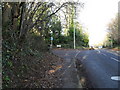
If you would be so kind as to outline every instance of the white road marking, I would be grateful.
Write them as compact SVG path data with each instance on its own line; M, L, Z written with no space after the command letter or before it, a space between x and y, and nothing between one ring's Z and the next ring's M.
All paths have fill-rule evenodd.
M120 56L120 55L118 55L118 53L111 52L109 51L105 51L112 54L118 56ZM118 50L118 52L119 52L119 51Z
M87 55L86 54L83 58L83 60L86 59Z
M111 79L113 80L120 81L120 76L112 76Z
M102 53L100 54L104 54L102 55L107 56L106 54Z
M80 52L81 51L77 52L77 55L76 53L75 58L77 57L77 56Z
M114 60L116 60L114 61L120 62L119 60L112 57L110 58Z
M99 52L97 53L102 53L98 50L95 50Z
M88 55L87 55L83 56L83 57L81 61L85 60L86 59Z

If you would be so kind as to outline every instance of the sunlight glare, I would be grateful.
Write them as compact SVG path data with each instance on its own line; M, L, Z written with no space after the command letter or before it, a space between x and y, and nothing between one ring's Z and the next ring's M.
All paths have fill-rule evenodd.
M120 0L82 0L85 4L84 8L81 12L79 16L79 21L83 23L85 26L86 27L88 28L89 36L89 45L94 45L103 43L104 39L106 35L107 25L111 20L113 18L114 18L118 11L118 1Z

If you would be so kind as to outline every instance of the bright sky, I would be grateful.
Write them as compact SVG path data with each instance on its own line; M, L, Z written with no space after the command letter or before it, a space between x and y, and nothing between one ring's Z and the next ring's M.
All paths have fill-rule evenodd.
M106 35L105 31L107 27L106 27L109 22L110 22L112 18L114 18L118 11L118 1L120 0L79 0L85 3L84 8L81 12L79 18L80 22L84 24L87 29L88 27L89 35L90 35L89 38L90 40L89 45L93 45L103 41L105 36L106 36Z
M81 9L83 10L79 13L80 15L78 16L78 20L76 21L78 21L84 25L83 27L87 28L89 33L89 45L93 45L97 44L102 43L106 35L107 25L111 20L111 19L115 18L115 17L118 12L118 3L120 0L56 0L62 2L68 1L81 2L85 3L84 5L84 9ZM50 0L53 1L57 1L55 0Z

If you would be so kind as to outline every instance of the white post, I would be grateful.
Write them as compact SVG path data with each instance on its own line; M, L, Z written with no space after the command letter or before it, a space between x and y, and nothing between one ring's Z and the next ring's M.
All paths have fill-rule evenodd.
M53 44L53 40L52 33L54 32L50 31L51 35L50 39L51 41L50 49L51 47L52 49Z

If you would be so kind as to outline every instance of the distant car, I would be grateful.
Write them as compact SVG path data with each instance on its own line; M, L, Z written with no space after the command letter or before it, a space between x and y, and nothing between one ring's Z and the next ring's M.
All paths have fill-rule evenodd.
M98 48L100 49L104 47L100 46Z
M93 46L92 46L88 49L90 50L94 50Z

